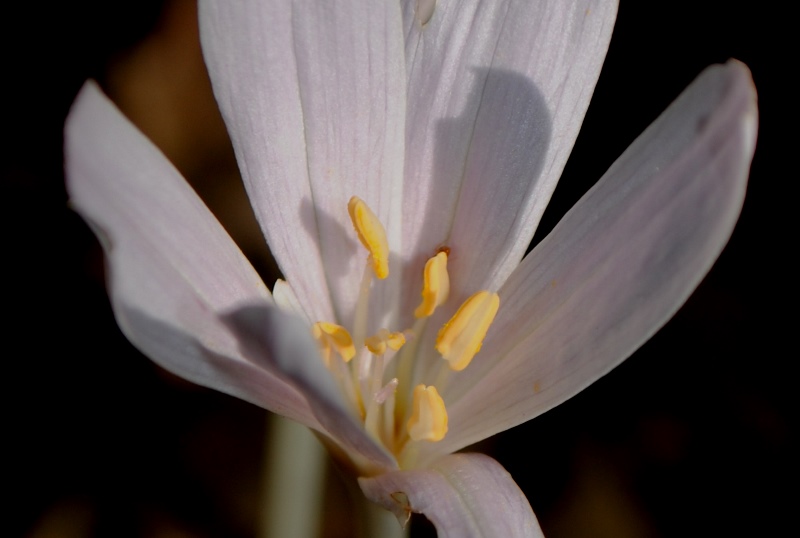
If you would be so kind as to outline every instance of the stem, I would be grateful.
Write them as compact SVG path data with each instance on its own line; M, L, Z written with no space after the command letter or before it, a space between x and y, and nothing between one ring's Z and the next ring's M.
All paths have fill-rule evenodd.
M259 527L259 538L292 536L303 537L319 536L326 476L325 467L327 455L324 449L308 428L280 416L269 414L268 436L265 444L262 494L265 502Z

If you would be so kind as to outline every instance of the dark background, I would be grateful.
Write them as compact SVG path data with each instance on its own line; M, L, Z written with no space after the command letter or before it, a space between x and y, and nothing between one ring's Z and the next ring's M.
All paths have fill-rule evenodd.
M70 104L84 79L97 77L117 103L168 155L210 205L270 284L276 276L245 202L223 126L217 114L199 52L193 0L78 1L57 7L12 5L4 17L4 132L2 174L5 302L3 489L7 493L1 535L41 537L158 537L255 536L267 414L258 408L174 378L137 353L116 329L103 286L101 253L90 231L66 206L62 168L62 125ZM796 110L796 96L783 72L796 70L795 50L781 42L786 16L769 2L681 1L659 3L624 0L607 59L578 143L536 237L540 238L654 118L706 65L736 57L750 66L759 94L760 132L745 205L728 247L701 286L675 318L623 365L569 402L537 419L491 439L476 447L500 460L527 495L548 538L571 537L780 536L795 528L797 469L796 416L790 410L798 382L791 369L799 354L788 338L796 332L796 267L787 260L798 244L788 191L798 174L789 164L798 138L787 127ZM328 536L349 536L340 522L345 512L335 482L330 488ZM431 533L424 521L415 520L412 536Z

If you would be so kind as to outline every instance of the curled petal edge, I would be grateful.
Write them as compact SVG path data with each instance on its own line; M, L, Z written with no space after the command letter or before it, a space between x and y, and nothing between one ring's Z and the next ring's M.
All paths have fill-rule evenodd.
M428 468L397 471L358 479L359 485L368 499L394 513L404 527L412 512L423 514L435 525L439 538L492 538L500 536L511 538L532 538L543 537L539 524L526 498L507 471L496 460L481 454L470 453L448 455L437 460Z

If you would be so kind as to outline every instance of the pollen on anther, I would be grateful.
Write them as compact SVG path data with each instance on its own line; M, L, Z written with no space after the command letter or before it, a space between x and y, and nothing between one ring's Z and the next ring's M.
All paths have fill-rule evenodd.
M412 414L407 423L407 431L412 440L440 441L444 438L448 430L448 415L443 400L434 386L427 386L421 384L416 386L413 393Z
M483 340L494 319L499 307L499 296L495 293L480 291L468 298L449 321L442 327L437 336L436 347L444 359L448 360L450 368L455 371L464 370L481 348Z
M370 255L374 272L377 278L384 279L389 275L389 249L385 231L382 224L365 202L356 196L352 196L348 204L348 209L350 217L359 239Z
M447 269L448 251L441 251L427 261L423 273L423 280L422 301L415 311L414 314L416 318L421 318L430 316L436 308L445 302L449 295L449 275Z
M351 336L345 328L339 325L327 322L318 322L312 325L312 334L319 344L326 366L330 366L331 355L335 351L345 362L349 362L355 355L355 348Z
M371 353L378 355L382 355L387 352L387 348L396 351L400 349L406 342L405 335L401 332L390 332L385 329L381 329L378 333L365 339L365 344Z

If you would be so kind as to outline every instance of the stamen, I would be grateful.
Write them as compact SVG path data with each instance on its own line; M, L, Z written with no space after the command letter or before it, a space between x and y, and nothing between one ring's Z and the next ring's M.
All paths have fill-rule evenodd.
M317 322L312 327L312 334L319 344L326 366L330 367L330 361L333 350L342 358L344 362L349 362L355 355L355 347L348 331L342 326L326 322Z
M382 428L380 424L381 420L386 420L386 415L381 413L381 407L389 399L393 407L394 396L399 381L395 378L384 386L372 392L366 414L365 423L365 428L372 434L374 438L384 442L388 442L386 435L386 425Z
M401 332L390 332L386 329L381 329L378 333L365 339L365 344L371 353L378 355L382 355L386 353L387 347L393 350L397 351L405 344L406 340L404 334Z
M378 279L385 279L389 273L388 259L389 255L389 249L385 231L382 225L376 216L363 200L353 195L348 204L348 210L354 227L362 244L370 254L374 272Z
M384 444L392 451L395 447L396 438L395 425L396 427L395 415L396 389L399 383L397 378L393 378L379 393L382 398L384 390L388 392L384 401L379 403L382 409L382 429L381 433ZM379 397L376 394L376 399Z
M362 275L353 323L353 340L356 345L362 346L367 332L370 289L371 288L373 271L371 270L369 260L365 267Z
M447 270L447 255L446 251L440 251L437 255L429 259L426 264L424 270L424 281L422 293L422 302L417 308L414 313L416 318L421 318L429 316L433 313L436 307L441 305L447 300L449 293L449 276Z
M420 384L414 389L413 398L413 410L407 424L407 431L412 440L417 441L423 440L432 441L441 441L445 436L448 429L447 423L448 419L446 410L443 400L434 386L427 386Z
M499 296L495 293L480 291L468 298L449 321L442 327L437 336L436 348L449 363L450 368L455 371L463 370L480 350L484 338L497 313L499 306Z
M393 378L383 387L376 393L374 397L375 401L378 405L382 405L389 397L394 394L398 385L398 381L397 378Z
M380 435L378 424L379 420L379 412L378 408L397 387L398 380L394 379L381 389L382 382L386 368L386 358L385 353L388 349L399 350L405 342L405 336L398 332L391 333L383 327L377 334L365 340L365 345L373 355L364 353L361 357L362 364L369 365L361 379L364 392L372 396L367 409L367 430L373 433L377 439Z

